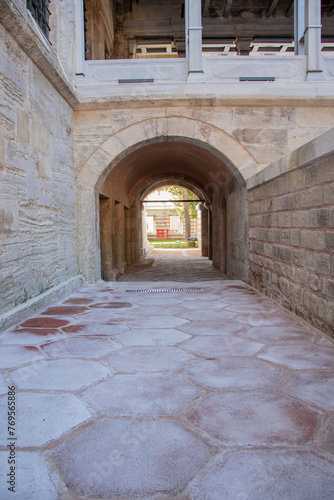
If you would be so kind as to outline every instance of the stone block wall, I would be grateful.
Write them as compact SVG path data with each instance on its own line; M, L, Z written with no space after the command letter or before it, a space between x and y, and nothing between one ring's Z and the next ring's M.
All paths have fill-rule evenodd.
M19 46L6 29L0 24L0 89L1 94L0 121L0 235L1 244L0 265L0 312L4 313L49 289L66 281L75 276L77 271L75 237L75 178L73 164L73 112L54 87Z
M249 191L249 224L250 268L249 275L251 284L274 300L311 322L317 327L334 335L334 151L263 183L259 184Z

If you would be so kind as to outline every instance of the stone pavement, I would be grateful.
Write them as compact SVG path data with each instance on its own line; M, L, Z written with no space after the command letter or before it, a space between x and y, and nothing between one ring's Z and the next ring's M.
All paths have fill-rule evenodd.
M212 265L211 261L204 257L194 256L190 256L186 257L182 255L180 250L163 250L159 255L163 252L162 257L157 257L156 249L146 260L150 260L153 254L154 261L151 267L134 267L129 274L123 276L120 281L125 281L129 282L138 281L173 281L178 282L183 281L189 283L199 281L204 281L223 280L222 276ZM175 254L179 251L181 255Z
M85 287L53 306L0 335L0 441L1 499L68 500L90 499L267 500L332 500L334 496L334 347L332 340L241 282L224 280L187 282L133 282L130 275L128 281ZM9 438L7 424L7 385L15 387L15 439ZM15 494L8 490L9 458L11 452L15 459Z

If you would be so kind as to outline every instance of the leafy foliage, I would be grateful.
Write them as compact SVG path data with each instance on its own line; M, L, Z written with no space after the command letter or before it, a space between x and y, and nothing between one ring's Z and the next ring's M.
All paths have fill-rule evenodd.
M189 203L189 213L191 218L197 218L197 214L196 207L198 203L198 199L196 195L187 189L187 198L190 200L197 200ZM164 188L164 189L175 197L181 200L183 199L182 192L182 188L178 186L168 186ZM174 204L179 215L183 220L185 215L184 210L184 203L175 201Z

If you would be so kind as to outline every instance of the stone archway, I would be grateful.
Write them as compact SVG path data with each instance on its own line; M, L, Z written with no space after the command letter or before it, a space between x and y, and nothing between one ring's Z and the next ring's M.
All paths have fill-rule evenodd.
M96 282L100 277L99 203L98 196L102 187L111 174L114 176L116 186L122 182L122 177L126 177L126 189L118 193L125 207L130 208L134 204L145 181L144 177L133 180L133 174L136 170L133 164L133 158L137 158L145 151L149 151L153 157L161 151L180 151L179 156L185 163L188 152L196 166L196 173L205 192L213 194L217 197L216 207L225 203L224 195L218 193L223 183L229 194L232 204L237 205L242 197L242 206L246 204L245 180L260 169L258 165L248 151L236 140L221 130L204 122L186 118L174 117L166 117L141 121L119 131L105 141L84 164L77 178L77 229L78 260L80 271L88 282ZM154 173L154 168L145 172L146 184ZM244 277L244 269L231 273L232 277ZM182 172L181 164L174 173L188 174L186 170ZM233 230L236 218L231 217L230 225ZM203 166L197 160L199 152L203 160ZM245 222L248 214L244 213L241 217ZM238 247L237 237L232 245ZM215 259L219 268L220 257ZM174 174L166 170L165 175ZM212 168L207 168L208 163L212 164ZM230 176L227 183L226 172ZM241 230L245 234L245 227Z

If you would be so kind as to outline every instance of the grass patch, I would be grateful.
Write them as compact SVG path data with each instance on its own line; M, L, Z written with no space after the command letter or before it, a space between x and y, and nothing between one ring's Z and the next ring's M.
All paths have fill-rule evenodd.
M186 244L185 240L164 240L160 241L154 240L150 240L148 245L153 245L155 249L156 248L166 248L164 249L171 248L188 248L193 247L191 248L197 247L197 241L191 241L190 240L188 244Z

